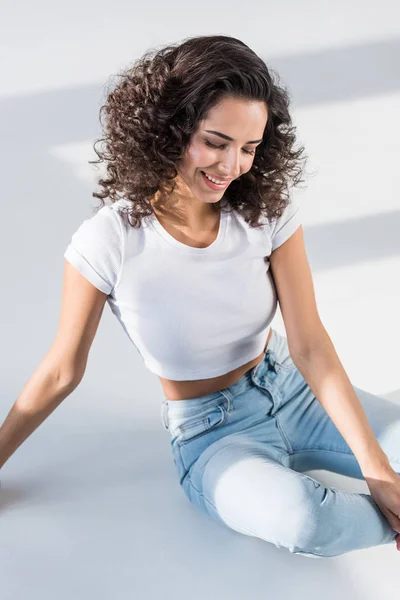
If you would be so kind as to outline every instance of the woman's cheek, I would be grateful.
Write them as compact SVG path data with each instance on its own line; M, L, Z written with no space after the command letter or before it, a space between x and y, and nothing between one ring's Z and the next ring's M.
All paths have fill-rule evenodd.
M191 162L196 166L206 166L209 162L213 160L207 148L202 148L199 146L193 146L190 150L190 154L189 152Z

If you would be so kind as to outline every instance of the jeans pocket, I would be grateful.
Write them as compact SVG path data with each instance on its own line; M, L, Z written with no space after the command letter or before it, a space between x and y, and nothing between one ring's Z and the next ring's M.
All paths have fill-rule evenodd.
M207 408L203 408L200 412L198 411L194 414L179 418L179 422L175 426L177 440L180 445L184 445L200 437L223 424L227 417L227 411L224 402Z

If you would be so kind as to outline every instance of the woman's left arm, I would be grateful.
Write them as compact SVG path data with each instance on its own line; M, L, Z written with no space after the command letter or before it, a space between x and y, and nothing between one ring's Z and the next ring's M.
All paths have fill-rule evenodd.
M373 475L389 467L389 460L379 444L363 409L362 405L336 352L330 337L324 329L325 334L319 336L319 343L305 355L291 354L293 361L314 394L334 423L352 450L359 464L364 476Z
M275 284L286 331L289 350L293 361L314 394L334 423L355 455L373 497L395 531L400 531L400 477L391 467L388 458L380 446L368 421L360 401L341 363L331 340L322 323L317 309L311 271L309 266L304 242L303 229L301 224L288 239L271 253L270 258L271 271Z
M297 355L292 356L293 361L318 400L332 420L352 450L359 464L372 496L395 531L400 532L400 477L391 467L387 456L379 444L358 398L326 331L325 335L320 337L320 344L305 356Z

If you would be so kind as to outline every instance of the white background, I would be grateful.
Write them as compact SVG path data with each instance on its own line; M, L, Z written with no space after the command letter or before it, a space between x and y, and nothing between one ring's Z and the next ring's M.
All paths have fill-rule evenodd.
M99 135L98 112L107 81L146 51L196 35L225 34L241 38L284 78L293 95L292 115L309 158L307 188L295 192L301 207L306 242L320 315L353 384L400 404L400 195L400 65L400 8L397 0L278 1L138 3L70 0L66 5L40 0L33 3L3 0L0 10L0 123L1 127L0 312L1 347L0 420L4 417L54 340L59 317L64 250L78 224L91 213L97 172L87 162L95 157L91 145ZM370 549L323 561L307 559L217 526L188 503L177 483L167 432L162 428L159 408L164 396L157 377L148 371L107 307L90 353L87 371L80 386L11 457L0 472L0 574L3 599L174 598L183 594L196 598L336 598L343 593L361 599L392 598L397 592L400 555L392 545ZM320 472L312 475L346 490L367 491L365 482ZM279 311L272 327L285 333Z

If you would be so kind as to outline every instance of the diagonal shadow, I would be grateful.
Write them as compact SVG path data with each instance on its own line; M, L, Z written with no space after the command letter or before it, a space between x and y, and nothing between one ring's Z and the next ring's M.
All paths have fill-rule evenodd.
M2 183L4 197L12 203L16 200L24 210L32 207L32 190L42 190L46 184L48 193L40 194L44 212L54 207L54 195L49 182L56 177L58 190L66 197L87 198L87 189L72 177L68 166L63 164L49 154L49 147L96 139L100 134L98 115L104 93L103 84L84 86L0 100L0 121L3 143L0 153L3 169L9 176ZM300 54L295 56L279 57L267 61L289 84L296 105L301 106L339 101L398 91L400 87L399 67L400 39L395 39L342 48ZM341 265L356 264L362 261L398 255L400 250L399 236L400 212L394 212L329 224L306 227L307 245L313 269L323 269ZM341 239L339 247L334 242Z
M381 41L345 47L274 58L266 60L288 83L293 96L293 104L298 107L345 101L397 92L400 88L400 39L395 38Z
M366 216L333 223L304 227L304 235L311 266L314 272L344 266L388 258L400 255L400 210Z

